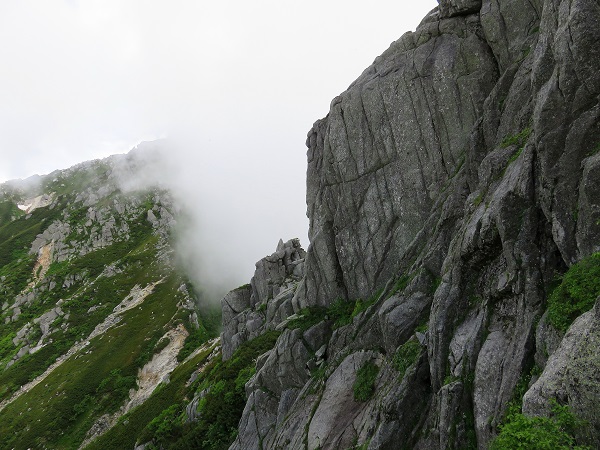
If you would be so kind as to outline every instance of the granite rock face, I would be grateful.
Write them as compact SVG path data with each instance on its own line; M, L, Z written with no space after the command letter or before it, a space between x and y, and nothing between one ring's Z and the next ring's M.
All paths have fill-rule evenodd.
M292 239L285 243L280 240L275 253L262 259L256 263L256 270L250 284L241 286L227 294L221 301L223 330L221 335L222 339L222 353L224 359L229 359L238 347L243 343L254 338L275 327L294 312L291 303L294 292L299 281L304 275L304 262L305 252L302 248L298 239Z
M547 414L551 397L557 397L590 422L578 438L583 444L598 446L600 433L594 413L600 395L595 387L597 375L596 311L583 314L564 337L545 318L551 283L577 261L600 250L600 48L600 5L594 0L442 0L413 33L406 33L378 58L346 91L333 100L328 116L316 122L308 135L307 197L310 245L303 262L305 275L282 302L270 298L268 284L229 294L224 303L225 325L223 340L249 339L257 304L263 304L283 332L275 348L257 361L257 373L246 386L248 401L233 448L309 448L340 449L363 445L367 448L487 448L496 434L518 382L537 363L543 374L525 397L526 414ZM351 392L359 369L368 359L379 367L371 399L360 403ZM307 309L323 313L323 321L305 330L288 328L285 316L300 317ZM353 304L345 323L332 321L339 300Z

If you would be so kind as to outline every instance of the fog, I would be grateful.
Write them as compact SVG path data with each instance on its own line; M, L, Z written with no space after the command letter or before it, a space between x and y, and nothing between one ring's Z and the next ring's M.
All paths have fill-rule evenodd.
M425 14L438 3L433 0L417 2L381 1L368 3L342 0L292 2L283 0L230 1L214 2L183 0L8 0L0 2L0 86L0 181L51 172L88 160L128 151L140 142L169 137L168 156L156 176L168 180L193 220L183 244L188 251L210 256L202 261L203 271L232 275L231 283L246 282L253 272L253 262L274 251L278 240L299 237L306 248L308 223L305 214L306 134L314 121L326 115L331 100L342 91L381 53L406 31L414 29Z
M171 194L180 213L174 235L176 254L192 281L215 301L226 291L248 282L253 273L255 263L259 258L275 251L278 240L299 237L307 243L305 218L300 199L294 206L286 196L291 192L286 186L288 176L283 158L266 180L260 183L253 183L253 177L246 176L250 162L248 157L233 161L227 169L204 163L203 152L193 150L194 141L171 138L143 143L129 153L126 164L116 164L113 174L125 192L144 190L156 187L167 189ZM187 164L180 163L185 159Z

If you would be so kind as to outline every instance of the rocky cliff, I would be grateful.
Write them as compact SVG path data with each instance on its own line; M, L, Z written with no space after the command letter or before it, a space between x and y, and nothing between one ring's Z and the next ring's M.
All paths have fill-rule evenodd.
M581 444L600 447L598 332L598 305L589 312L600 292L597 252L600 248L600 8L596 0L441 0L414 32L406 33L378 58L345 92L333 100L328 116L316 122L308 135L307 200L311 242L305 256L291 241L259 267L251 285L230 293L223 301L225 359L240 344L268 330L282 331L273 349L258 359L254 375L246 385L247 402L232 449L284 448L395 449L488 448L501 430L510 431L510 417L550 416L557 403L584 420L568 437ZM302 277L289 264L302 258Z

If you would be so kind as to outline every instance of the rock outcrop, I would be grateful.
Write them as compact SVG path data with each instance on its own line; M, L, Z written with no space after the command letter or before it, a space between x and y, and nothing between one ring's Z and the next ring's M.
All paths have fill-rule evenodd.
M600 434L596 419L589 417L600 394L584 386L597 372L596 312L584 314L564 337L543 318L552 281L579 260L600 250L600 49L600 7L596 1L538 0L442 0L417 29L394 42L343 94L333 100L328 116L316 122L308 135L307 197L310 245L305 257L303 278L282 301L263 281L230 293L224 300L224 355L269 327L269 318L283 330L274 349L257 360L257 373L246 386L248 400L233 448L418 448L487 448L498 431L517 384L537 361L543 373L525 397L525 413L547 414L550 397L557 397L590 422L578 438L583 444L598 445ZM370 363L378 368L370 399L358 401L351 388L363 382L361 368ZM356 306L347 321L331 323L339 301ZM306 329L289 324L315 310L324 316ZM571 369L581 375L576 379L564 375Z
M291 301L299 280L304 276L304 262L305 252L302 248L298 239L293 239L285 243L280 239L275 253L262 259L256 263L256 270L250 284L241 286L227 294L222 301L222 313L223 331L221 335L222 339L222 353L224 359L228 359L242 343L252 339L268 330L274 329L293 312Z

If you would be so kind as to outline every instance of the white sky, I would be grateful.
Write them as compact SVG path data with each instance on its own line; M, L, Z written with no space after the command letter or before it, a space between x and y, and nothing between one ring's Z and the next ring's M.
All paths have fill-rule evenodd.
M125 152L141 141L179 134L192 138L189 153L179 153L173 157L188 167L196 167L216 181L213 197L238 195L245 206L244 217L230 217L241 222L281 220L280 228L265 230L274 234L270 241L258 256L274 251L278 238L300 237L306 247L305 188L306 134L315 120L327 115L330 101L341 92L393 42L406 31L413 30L428 11L438 5L436 0L407 1L289 0L220 1L160 0L0 0L0 181L51 172L83 161Z

